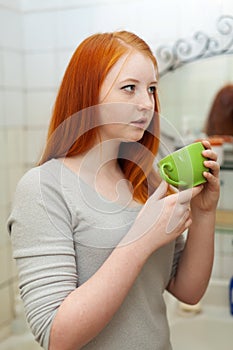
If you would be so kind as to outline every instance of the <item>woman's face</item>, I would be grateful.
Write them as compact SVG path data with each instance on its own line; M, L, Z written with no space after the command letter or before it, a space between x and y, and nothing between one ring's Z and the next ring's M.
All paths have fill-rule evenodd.
M155 104L154 95L157 83L156 72L152 61L146 56L138 52L134 52L123 56L119 60L110 71L103 82L100 92L99 104L100 118L100 132L102 141L112 139L122 141L137 141L141 139L145 130L149 125L153 116Z

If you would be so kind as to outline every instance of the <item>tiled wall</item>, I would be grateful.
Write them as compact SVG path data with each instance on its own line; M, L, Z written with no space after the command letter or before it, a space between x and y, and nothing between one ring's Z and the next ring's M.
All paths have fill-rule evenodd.
M126 29L134 31L145 39L154 48L165 43L173 42L179 37L191 35L198 29L210 32L215 30L215 21L222 13L233 13L232 0L216 1L190 0L190 4L184 6L184 0L166 0L162 1L146 0L9 0L0 0L0 219L0 338L6 328L10 325L14 312L13 305L17 276L11 256L9 237L6 231L5 222L8 214L16 184L23 173L37 161L41 152L56 92L65 68L72 53L78 44L87 36L98 31L109 31L117 29ZM224 243L219 249L224 250Z
M229 280L230 277L233 276L233 232L219 232L217 229L215 237L215 255L213 269L212 276L218 278L220 277Z
M233 230L221 230L217 229L215 237L215 259L213 269L213 276L219 278L219 277L224 278L229 280L230 277L233 276ZM232 200L233 186L232 180L233 176L233 170L227 169L222 169L220 172L220 187L221 185L220 197L218 207L221 210L233 210L233 204Z
M23 173L22 164L23 155L22 142L22 129L24 113L24 85L23 62L23 37L22 18L17 1L6 1L0 3L0 108L0 311L0 336L2 336L8 331L7 327L10 323L13 316L13 311L14 291L16 276L15 267L11 257L10 241L7 233L5 224L9 209L12 192L18 178Z

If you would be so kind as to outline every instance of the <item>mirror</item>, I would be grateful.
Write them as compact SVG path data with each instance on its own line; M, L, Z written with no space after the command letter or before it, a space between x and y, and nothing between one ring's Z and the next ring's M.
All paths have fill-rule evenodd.
M233 84L233 16L221 16L217 22L217 34L213 37L201 32L196 32L190 40L179 39L172 47L159 47L156 53L158 60L160 74L159 89L159 94L161 109L161 114L163 118L173 125L179 135L184 138L190 137L197 138L201 136L210 109L215 96L220 89L227 84ZM166 128L166 123L161 124L161 132L169 135L169 128Z
M200 60L183 66L180 68L168 73L161 78L159 84L159 95L161 107L161 112L162 116L171 122L182 136L186 136L191 133L198 137L203 129L211 106L215 96L220 89L227 84L233 84L233 55L221 55L223 56L212 57L204 60Z

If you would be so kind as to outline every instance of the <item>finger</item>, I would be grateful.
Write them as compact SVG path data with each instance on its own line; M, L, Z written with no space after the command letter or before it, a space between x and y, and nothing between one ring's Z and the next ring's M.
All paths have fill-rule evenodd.
M154 193L152 197L154 198L152 199L158 200L164 198L166 196L168 189L168 184L164 181L162 181Z
M183 215L183 219L184 221L188 220L191 216L191 212L190 207L187 207Z
M218 176L220 170L220 166L219 163L215 162L217 161L213 161L207 160L209 161L204 161L204 165L211 170L211 172L214 176Z
M211 149L207 149L207 150L202 151L202 155L207 158L211 160L212 160L216 161L218 156L216 155L218 154Z
M202 191L203 187L203 185L199 185L201 186L198 186L184 190L179 193L178 202L181 204L185 204L190 201L190 200L196 196Z
M207 179L208 183L213 183L211 184L217 185L219 182L219 176L217 175L215 175L210 172L205 172L204 171L203 176Z
M189 228L190 227L192 223L192 219L190 217L185 223L184 225L185 229Z
M209 141L207 140L202 140L202 143L206 150L207 149L211 149L211 145Z
M203 189L205 187L202 185L198 185L200 186L193 187L192 190L192 198L196 197Z

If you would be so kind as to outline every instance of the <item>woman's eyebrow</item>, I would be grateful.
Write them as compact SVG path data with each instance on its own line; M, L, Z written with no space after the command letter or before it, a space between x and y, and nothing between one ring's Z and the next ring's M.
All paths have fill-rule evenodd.
M120 82L120 83L124 83L131 82L137 83L140 81L134 78L130 78L130 77L125 79L121 81ZM158 83L158 81L152 81L148 84L153 84L157 85Z
M125 83L131 81L129 82L133 82L138 83L139 81L139 80L132 78L128 77L130 78L123 79L125 80L120 81L120 83Z

